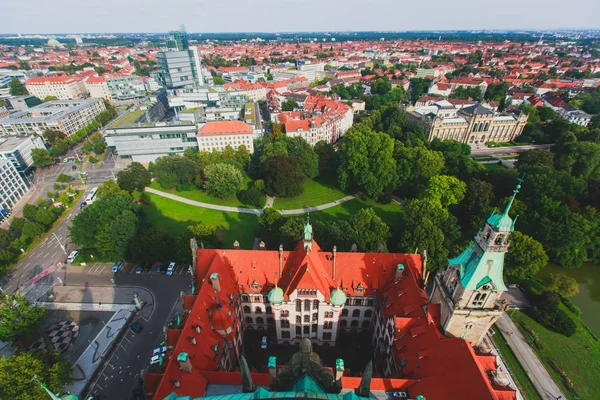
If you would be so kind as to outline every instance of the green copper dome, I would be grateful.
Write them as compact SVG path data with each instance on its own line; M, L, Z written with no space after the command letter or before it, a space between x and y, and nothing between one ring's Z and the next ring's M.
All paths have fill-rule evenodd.
M332 305L337 306L341 306L345 304L346 302L346 298L347 298L344 292L338 287L331 292L331 297L330 301Z
M284 298L284 293L282 289L277 286L276 286L269 292L268 297L268 299L270 303L275 304L279 304L283 302Z
M489 217L487 223L493 228L494 228L500 232L512 232L514 226L512 218L506 213L500 214L494 214Z

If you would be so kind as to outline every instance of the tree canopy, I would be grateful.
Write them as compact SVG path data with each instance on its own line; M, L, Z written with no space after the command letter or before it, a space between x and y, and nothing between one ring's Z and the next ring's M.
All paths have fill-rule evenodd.
M3 295L0 295L0 340L7 342L11 342L23 338L28 335L31 331L45 316L45 309L31 305L24 297L17 295Z
M242 173L235 167L229 164L218 163L218 164L209 165L204 169L205 183L205 187L208 193L216 197L223 198L233 197L241 188L243 177Z
M132 162L127 168L117 173L117 183L120 188L129 192L137 191L141 192L144 191L145 187L149 186L152 178L150 172L141 164L137 162Z

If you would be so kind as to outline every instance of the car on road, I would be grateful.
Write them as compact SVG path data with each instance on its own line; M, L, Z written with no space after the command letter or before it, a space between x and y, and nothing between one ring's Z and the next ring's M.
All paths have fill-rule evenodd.
M78 251L73 251L68 255L67 262L68 263L70 264L74 262L79 253Z
M159 364L161 361L161 356L157 354L158 355L155 355L151 358L150 365Z
M85 202L83 202L80 204L80 208L85 208L83 207L87 206L87 202L83 201Z
M176 264L175 262L171 262L168 266L167 268L166 275L169 276L173 275L174 271L175 273Z
M114 274L116 273L123 267L124 263L122 260L120 260L115 263L112 269L112 273Z
M167 352L167 346L161 346L154 349L152 355L155 356L159 354L163 354Z
M143 270L143 267L141 265L137 265L135 269L135 273L137 274L141 274Z
M266 349L268 344L267 336L263 336L261 342L261 349Z
M130 328L134 333L139 334L143 329L143 328L139 323L135 322L130 325Z
M72 170L76 170L77 168L74 164L71 168Z

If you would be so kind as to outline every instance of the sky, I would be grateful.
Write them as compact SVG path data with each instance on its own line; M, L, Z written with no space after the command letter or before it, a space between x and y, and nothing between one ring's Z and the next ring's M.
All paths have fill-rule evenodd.
M229 0L13 0L0 0L2 19L0 33L22 33L163 32L178 28L183 23L189 32L250 32L338 31L477 30L600 29L600 0L489 0L485 1L465 0Z

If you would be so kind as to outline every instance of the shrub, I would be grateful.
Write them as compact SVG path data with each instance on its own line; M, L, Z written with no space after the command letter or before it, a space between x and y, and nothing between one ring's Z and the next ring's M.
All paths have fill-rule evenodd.
M261 192L262 193L264 193L265 187L265 185L264 180L260 179L257 180L253 182L255 183L252 184L252 188Z
M243 181L243 174L236 168L229 164L219 163L207 166L204 170L205 180L205 187L208 193L216 197L223 198L233 197L240 189Z
M560 308L561 300L560 296L552 292L546 292L535 299L535 306L532 308L531 313L532 317L539 323L548 329L557 333L567 336L571 336L576 333L577 325L573 319L564 309Z
M71 176L66 174L61 173L57 176L56 181L57 182L62 183L66 183L71 181L72 177Z
M263 201L264 197L262 192L258 190L254 187L247 190L240 191L237 195L239 201L243 203L248 205L252 205L258 207L262 206Z

